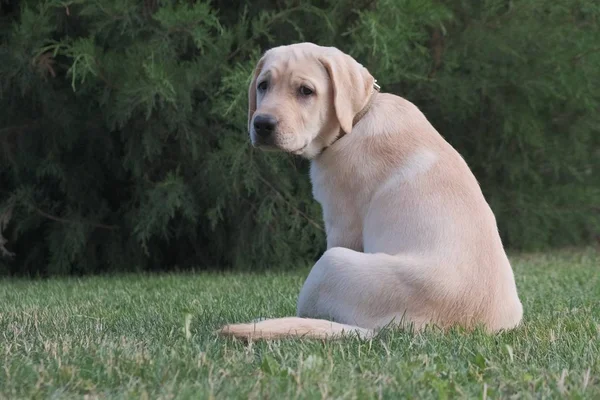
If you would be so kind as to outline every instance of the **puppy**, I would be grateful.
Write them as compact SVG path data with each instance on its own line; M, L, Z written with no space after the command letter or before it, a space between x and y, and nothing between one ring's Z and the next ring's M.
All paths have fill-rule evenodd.
M321 204L327 237L327 250L313 267L299 295L296 317L263 320L255 323L227 325L218 331L221 335L247 339L273 339L289 337L337 338L350 333L368 339L385 325L409 326L418 331L431 324L445 329L458 325L470 330L479 325L489 332L512 329L520 324L523 312L511 267L500 239L494 214L487 203L474 176L461 156L436 130L414 104L396 95L383 93L368 70L351 57L336 48L301 43L269 49L257 63L249 89L248 128L252 144L261 149L291 153L311 160L311 177L314 198Z

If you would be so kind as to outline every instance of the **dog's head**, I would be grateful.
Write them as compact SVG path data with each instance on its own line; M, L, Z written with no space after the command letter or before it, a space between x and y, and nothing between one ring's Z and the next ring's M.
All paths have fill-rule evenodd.
M323 47L308 42L273 48L267 51L259 61L254 71L249 89L248 127L252 145L268 150L276 150L312 158L333 142L342 129L345 134L351 131L354 119L367 103L371 95L375 80L368 70L348 55L333 47Z

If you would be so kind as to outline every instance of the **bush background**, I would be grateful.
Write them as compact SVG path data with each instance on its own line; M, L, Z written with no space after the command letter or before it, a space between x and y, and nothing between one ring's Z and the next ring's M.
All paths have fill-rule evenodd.
M304 41L336 46L354 56L376 76L384 91L397 93L418 105L437 129L468 161L496 215L503 240L508 248L521 250L588 244L596 240L600 227L600 3L574 0L483 0L437 1L429 0L215 1L53 0L0 2L0 272L35 275L200 268L290 268L317 258L325 245L319 206L312 200L306 162L283 154L266 154L250 148L247 133L247 88L251 72L262 51L276 45Z

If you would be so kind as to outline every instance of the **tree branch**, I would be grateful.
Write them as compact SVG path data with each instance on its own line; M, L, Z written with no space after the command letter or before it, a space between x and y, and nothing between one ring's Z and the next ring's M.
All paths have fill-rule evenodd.
M12 207L8 207L0 216L0 256L10 258L14 257L15 253L11 252L5 248L5 244L9 241L3 237L3 231L9 223L12 216Z
M259 180L262 182L272 190L291 208L300 215L305 218L308 222L319 230L324 232L324 228L318 223L305 213L296 207L279 191L268 181L266 179L259 175Z
M66 224L70 224L75 223L75 221L52 215L34 206L34 210L41 216L54 221ZM109 230L117 230L120 228L115 225L108 225L100 223L87 222L85 223L93 227L98 228Z
M35 127L40 123L37 121L33 121L31 122L25 123L21 125L4 127L0 129L0 135L4 135L9 136L12 134L19 134L31 128Z
M600 47L594 47L596 48L587 49L589 50L579 53L573 57L572 57L571 61L574 63L578 62L580 60L584 57L592 53L594 53L600 51Z

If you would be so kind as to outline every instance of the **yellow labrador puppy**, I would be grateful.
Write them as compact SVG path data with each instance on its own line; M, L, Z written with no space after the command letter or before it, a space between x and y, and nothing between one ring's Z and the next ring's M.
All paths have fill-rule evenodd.
M458 325L469 329L479 325L491 332L516 327L522 319L522 309L511 266L503 248L494 216L483 195L476 179L461 156L435 129L415 105L396 95L380 92L374 77L355 59L335 48L302 43L274 48L266 52L256 67L249 90L249 132L253 146L296 154L310 159L313 194L322 207L327 237L327 250L313 267L300 293L297 306L297 316L226 326L218 331L222 335L248 339L292 337L329 338L355 333L362 337L371 337L383 326L408 323L418 331L429 324L445 328Z

